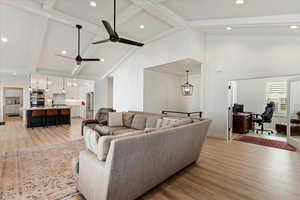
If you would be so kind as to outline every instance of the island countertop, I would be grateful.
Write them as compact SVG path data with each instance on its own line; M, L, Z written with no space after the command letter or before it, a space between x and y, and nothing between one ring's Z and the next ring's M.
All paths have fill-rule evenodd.
M28 109L29 111L32 110L44 110L59 109L71 109L71 107L69 106L47 106L43 107L39 107L27 108L23 109L27 111Z

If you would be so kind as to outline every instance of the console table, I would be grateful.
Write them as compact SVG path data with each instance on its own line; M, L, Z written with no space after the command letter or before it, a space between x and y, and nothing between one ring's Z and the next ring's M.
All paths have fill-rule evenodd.
M188 115L186 116L190 117L194 115L197 115L197 117L202 118L202 112L185 112L173 111L169 111L165 110L161 112L163 113L161 114L169 114L167 113L179 114Z

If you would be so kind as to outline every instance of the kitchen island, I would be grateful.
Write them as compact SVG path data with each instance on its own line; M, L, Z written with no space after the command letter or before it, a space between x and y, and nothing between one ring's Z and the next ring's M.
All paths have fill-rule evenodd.
M71 107L65 106L55 106L51 107L34 107L26 109L26 124L27 128L41 127L56 126L62 125L71 124L71 119L70 121L71 115Z

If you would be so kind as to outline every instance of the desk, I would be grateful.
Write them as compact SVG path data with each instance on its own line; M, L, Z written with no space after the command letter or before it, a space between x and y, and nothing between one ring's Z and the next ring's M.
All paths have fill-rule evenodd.
M252 120L252 114L248 113L233 113L233 133L245 134L249 132L249 131L253 129L253 124L251 118Z

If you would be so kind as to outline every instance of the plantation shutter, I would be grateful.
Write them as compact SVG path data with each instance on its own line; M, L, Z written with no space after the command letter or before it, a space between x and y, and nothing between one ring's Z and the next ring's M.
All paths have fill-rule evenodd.
M269 102L273 101L275 104L275 110L274 114L277 115L286 115L287 111L287 82L268 82L266 85L266 101Z

